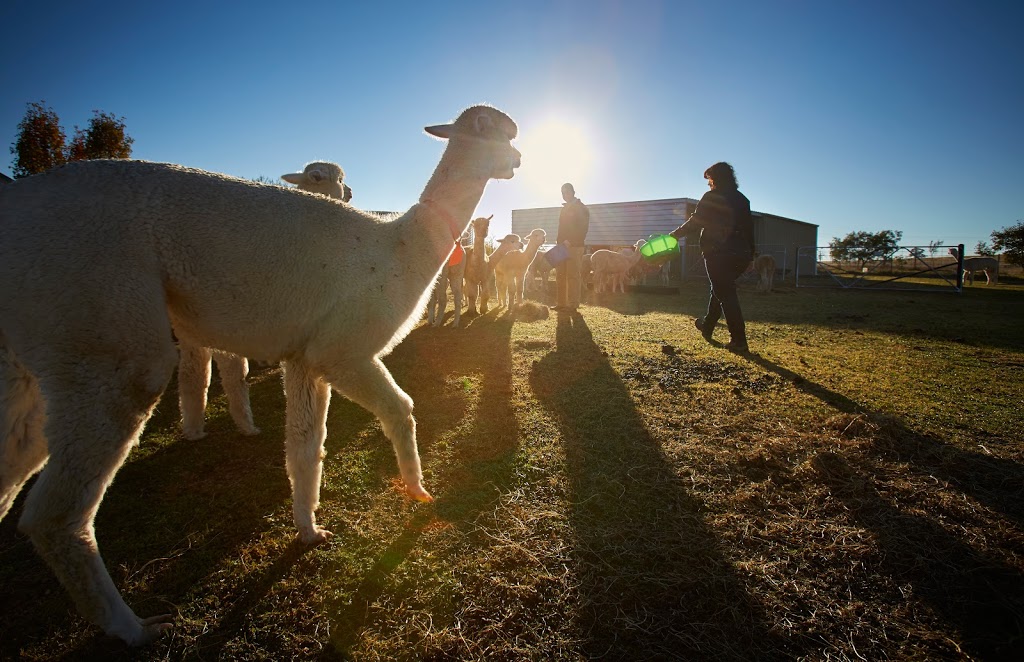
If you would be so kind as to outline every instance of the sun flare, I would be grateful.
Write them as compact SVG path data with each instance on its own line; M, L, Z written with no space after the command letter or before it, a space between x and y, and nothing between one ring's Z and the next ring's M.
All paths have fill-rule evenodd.
M523 162L520 173L525 183L536 193L558 198L561 185L566 182L573 182L581 191L592 174L595 157L595 144L582 124L556 118L549 118L523 132L519 147L523 155Z

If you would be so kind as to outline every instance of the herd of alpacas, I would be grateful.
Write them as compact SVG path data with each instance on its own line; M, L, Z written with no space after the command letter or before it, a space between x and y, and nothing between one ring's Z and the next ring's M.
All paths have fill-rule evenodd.
M505 235L488 255L485 244L492 216L470 219L490 179L511 179L520 164L516 123L502 111L482 104L465 110L451 123L425 127L427 133L448 143L417 203L402 215L387 218L356 209L340 166L319 160L281 178L295 187L273 186L170 164L122 160L81 161L0 188L0 520L6 515L28 478L40 473L26 498L18 524L70 594L83 616L130 645L147 645L173 626L170 614L141 618L124 602L105 567L92 526L103 496L140 435L177 366L183 437L202 439L212 360L217 362L232 419L242 434L257 435L247 387L248 359L281 364L286 398L286 468L292 489L293 519L302 543L316 544L333 536L317 522L328 407L332 389L376 415L392 444L407 495L418 501L433 500L423 483L411 398L396 384L382 360L426 314L429 325L442 326L450 287L454 298L453 328L460 326L464 296L471 315L486 313L491 299L510 310L524 303L526 289L538 273L546 284L551 267L540 250L547 236L540 228L525 236ZM667 268L645 269L639 251L642 241L620 252L599 250L585 257L584 273L592 272L595 293L624 288L626 277L667 276ZM763 287L770 291L775 262L768 257L757 264Z
M349 205L343 198L253 182L169 164L119 160L78 161L0 188L0 518L6 515L27 479L39 473L25 500L19 524L88 620L131 645L148 644L173 626L170 614L140 619L123 600L104 565L92 525L104 493L135 443L180 360L196 391L205 389L211 352L282 364L286 404L286 468L292 488L294 522L303 543L318 544L333 534L316 523L331 388L373 413L392 443L405 489L411 498L428 502L432 497L423 485L412 399L399 388L381 360L420 321L436 278L466 229L490 179L511 179L522 158L512 143L519 129L511 117L490 106L473 106L451 123L425 127L428 133L448 142L417 203L399 217L387 220ZM179 354L174 338L191 352ZM243 412L241 428L252 424Z

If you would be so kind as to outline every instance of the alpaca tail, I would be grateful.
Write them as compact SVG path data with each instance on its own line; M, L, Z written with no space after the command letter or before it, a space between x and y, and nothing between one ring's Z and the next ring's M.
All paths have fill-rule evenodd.
M37 380L19 363L0 332L0 521L7 514L25 482L42 467L48 457L48 452L43 429L44 421L44 404Z

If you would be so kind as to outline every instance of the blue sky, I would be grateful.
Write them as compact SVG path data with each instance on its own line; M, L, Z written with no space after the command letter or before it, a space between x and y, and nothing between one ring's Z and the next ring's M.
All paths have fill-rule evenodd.
M559 185L572 180L585 203L701 196L707 188L701 174L713 161L731 161L754 209L819 224L819 244L854 230L903 230L905 245L975 243L1024 216L1024 4L1015 2L826 0L554 2L316 3L251 2L34 2L6 0L0 8L0 141L10 147L28 103L44 100L58 115L69 136L99 109L125 118L136 158L179 163L247 178L280 176L319 158L342 164L359 208L402 211L415 203L444 146L421 129L451 119L467 106L485 101L503 110L519 122L523 165L514 180L492 182L476 212L494 216L492 235L508 231L512 209L560 205ZM10 174L13 157L5 151L0 170Z

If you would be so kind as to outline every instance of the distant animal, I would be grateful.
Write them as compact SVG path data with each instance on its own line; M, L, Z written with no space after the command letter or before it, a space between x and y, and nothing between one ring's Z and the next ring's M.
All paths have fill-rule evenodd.
M634 245L633 250L615 251L600 249L591 254L591 267L593 272L594 294L603 292L606 285L610 285L613 294L617 286L623 294L628 271L641 260L640 246L645 242L641 239Z
M463 111L453 123L427 127L426 132L449 141L433 174L412 209L391 222L325 197L174 165L124 160L91 160L72 163L0 188L0 520L7 514L25 482L38 471L18 524L56 574L83 615L107 633L135 646L149 643L172 627L170 614L141 619L124 602L106 568L95 537L94 518L105 493L151 415L179 360L171 334L196 346L284 364L286 466L292 489L292 512L301 542L315 545L333 534L316 523L331 388L374 414L393 445L406 494L423 502L432 498L423 485L411 398L398 387L382 360L420 321L433 283L492 178L511 179L522 158L511 142L519 133L515 121L494 107L476 106Z
M758 291L767 292L771 292L773 287L773 282L776 269L776 262L774 257L770 254L761 254L756 257L753 262L753 268L758 277L758 283L757 287Z
M529 267L526 279L526 289L531 291L539 288L541 292L546 292L550 273L554 267L547 261L547 250L539 250L535 258ZM539 277L540 283L536 283Z
M978 272L984 273L986 278L986 286L994 282L998 285L999 267L999 262L996 258L990 257L973 257L963 259L963 268L965 276L969 276L969 282L973 286L975 274ZM958 248L949 248L949 254L955 257L959 257L959 253Z
M249 371L248 360L244 357L214 349L196 346L185 340L179 340L178 394L183 437L190 440L197 440L205 437L205 412L211 376L211 362L215 361L228 404L229 412L239 431L244 435L250 436L259 434L260 430L255 424L250 402L247 378ZM295 185L298 189L346 201L351 199L352 191L344 182L344 170L333 162L318 161L307 164L301 173L282 174L281 179Z
M454 307L454 313L452 327L456 328L460 327L463 298L463 280L467 265L465 245L469 238L465 234L462 239L454 244L452 253L448 261L442 268L436 280L428 306L428 323L436 327L442 327L447 303L447 293L450 286L453 295Z
M495 276L498 304L511 308L525 299L525 278L528 270L546 236L545 230L539 229L534 229L526 236L527 244L525 248L510 251L495 265Z

